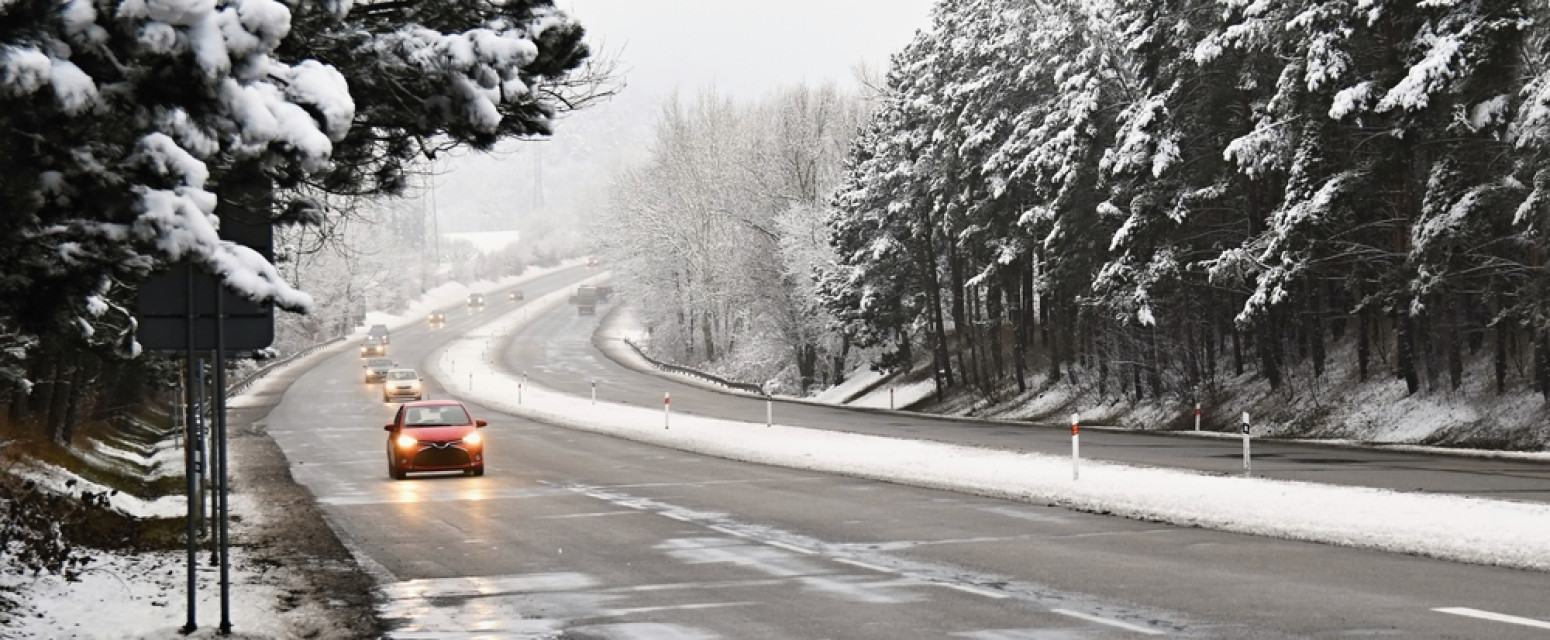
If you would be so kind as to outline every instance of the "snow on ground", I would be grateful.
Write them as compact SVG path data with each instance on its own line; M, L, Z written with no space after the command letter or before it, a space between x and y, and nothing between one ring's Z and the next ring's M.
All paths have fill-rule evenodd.
M200 638L284 638L288 632L276 614L279 590L246 571L236 569L241 548L233 548L232 593L230 613L235 633L218 637L215 626L220 622L219 574L205 563L209 552L201 552L196 603L197 633L185 636L179 632L186 621L187 591L186 555L182 552L155 552L130 555L96 554L96 560L77 582L68 582L58 576L5 576L5 583L20 587L33 612L0 629L0 637L29 638L121 638L125 639Z
M454 341L430 358L430 374L446 382L447 393L500 411L658 445L734 459L983 495L1058 505L1174 524L1427 556L1456 561L1550 571L1550 505L1241 477L1214 476L1184 471L1082 461L1078 472L1071 458L828 431L710 419L606 402L594 404L528 383L518 394L519 379L495 367L489 347L524 324L527 314L509 314ZM534 301L527 309L535 312L564 300L563 292Z
M650 443L734 459L1075 508L1230 531L1424 555L1452 560L1550 571L1550 506L1238 477L1225 477L1084 461L1075 480L1070 458L796 428L708 419L602 402L596 405L529 384L517 395L517 379L495 368L487 348L518 327L529 313L513 313L460 338L433 357L431 370L453 394L504 411ZM176 638L185 616L186 576L182 551L124 556L103 554L77 584L52 576L0 576L0 586L17 587L35 613L0 630L0 638ZM280 613L281 594L273 576L265 578L243 570L244 548L233 547L234 638L279 638L288 633ZM499 281L440 287L400 314L370 313L367 322L401 326L421 321L428 310L464 303L467 293L516 285L550 270L530 270L522 276ZM199 632L187 637L214 638L219 615L215 572L201 560L198 595ZM137 504L121 493L113 504L134 514L183 514L181 496ZM279 375L271 375L228 403L233 407L267 400ZM39 479L57 487L74 478L77 489L102 490L61 471L38 471ZM240 493L232 495L233 514L250 524L262 515ZM284 365L286 369L307 367L350 343L343 343ZM528 312L563 303L568 293L558 292L522 307ZM1548 454L1514 454L1518 457L1550 459ZM240 539L242 523L234 524L233 539ZM133 453L103 451L117 459ZM111 630L102 630L104 620L113 621Z
M881 385L864 394L845 403L851 406L888 409L906 407L925 399L935 393L935 381L930 379L920 381L897 384Z
M829 388L813 396L812 401L828 404L842 404L854 398L866 390L882 382L886 374L868 368L852 372L844 382Z
M216 635L220 614L218 573L205 550L198 554L196 613L199 629L186 637L179 632L186 620L187 592L186 551L173 551L126 554L91 552L94 559L78 582L69 582L60 577L0 574L0 589L11 589L22 598L29 613L0 627L0 638L108 638L131 639L194 638L286 638L293 630L283 617L284 568L264 567L265 575L249 569L247 549L241 544L245 527L260 524L264 511L239 491L231 494L231 616L235 632L228 636ZM187 509L184 496L166 496L149 501L96 484L58 467L33 466L18 473L58 492L107 492L111 507L137 517L182 518ZM528 269L523 275L465 285L455 283L437 288L400 314L369 313L366 325L382 323L395 327L421 321L430 309L465 303L467 294L514 286L581 262L575 261L550 269ZM285 364L228 401L229 408L269 403L283 372L311 367L318 361L354 344L348 341ZM96 442L94 456L151 467L153 479L169 468L181 474L181 449L171 442L148 457ZM241 461L232 459L232 467L241 469Z

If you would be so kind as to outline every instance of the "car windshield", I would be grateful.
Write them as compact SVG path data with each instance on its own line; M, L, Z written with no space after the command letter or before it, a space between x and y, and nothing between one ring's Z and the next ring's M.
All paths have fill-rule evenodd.
M383 358L375 358L368 360L368 366L372 368L391 368L394 363L391 359Z
M441 406L415 407L406 409L405 426L413 427L460 425L470 424L472 421L464 408L459 405L445 405Z
M413 380L417 379L417 374L411 370L396 370L388 372L388 378L391 380Z

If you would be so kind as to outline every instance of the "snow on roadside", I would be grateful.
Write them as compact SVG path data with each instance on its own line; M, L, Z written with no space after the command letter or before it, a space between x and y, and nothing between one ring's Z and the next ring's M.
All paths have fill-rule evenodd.
M0 588L21 596L24 613L0 625L0 638L291 638L295 630L289 620L306 611L289 611L284 601L287 567L247 568L248 550L241 544L243 528L262 523L263 509L240 491L231 494L232 531L231 568L233 634L222 636L216 632L220 619L218 573L208 562L209 551L198 553L196 608L199 630L187 636L179 632L186 619L187 593L186 552L178 551L130 553L90 552L94 560L76 583L53 575L32 576L0 573ZM182 494L146 500L90 482L67 470L33 463L17 473L59 493L103 492L114 509L139 518L183 518L188 503ZM523 275L465 285L455 283L436 288L400 314L371 313L365 324L382 323L396 327L422 321L428 310L463 303L470 291L484 292L516 285L582 262L572 261L555 268L529 268ZM181 473L181 448L163 445L148 457L99 442L84 457L94 457L105 463L131 463L153 468L152 478ZM316 361L354 344L347 341L280 366L228 401L229 408L273 402L271 395L283 384L284 372L313 366ZM233 468L241 468L241 462L233 459Z
M234 568L230 574L233 587L230 612L235 632L225 636L216 635L220 614L218 573L204 563L209 553L202 551L197 575L196 619L201 628L187 636L180 631L186 620L187 599L186 555L181 552L149 552L130 554L94 553L94 561L77 582L69 582L58 576L2 576L5 584L22 588L29 611L0 630L0 637L29 638L282 638L288 635L287 627L276 611L281 591L249 571L237 570L240 547L234 550Z
M850 406L874 408L903 408L930 397L935 391L935 382L931 379L895 385L882 385L861 396L844 403Z
M429 374L451 382L452 363L480 363L476 384L446 384L450 394L500 411L653 444L734 459L968 493L1053 504L1187 526L1427 556L1448 560L1547 571L1550 565L1550 505L1206 474L1084 461L1080 480L1074 480L1070 458L775 425L771 427L602 402L595 405L528 383L520 401L509 393L519 380L495 366L485 346L518 329L528 315L509 314L462 336L431 356ZM534 301L527 309L535 312L562 299L563 295Z
M816 402L828 404L843 404L875 385L879 384L886 376L886 374L867 368L852 372L846 380L815 395L811 399Z

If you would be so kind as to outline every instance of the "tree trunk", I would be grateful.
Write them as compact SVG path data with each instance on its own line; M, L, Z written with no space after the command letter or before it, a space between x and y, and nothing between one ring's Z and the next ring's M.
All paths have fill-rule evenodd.
M1273 390L1279 389L1281 382L1281 372L1279 359L1276 352L1276 348L1279 341L1272 327L1272 320L1267 317L1258 321L1258 336L1255 345L1259 354L1262 372Z
M63 419L57 430L57 442L68 446L72 443L76 426L79 420L81 405L86 401L86 390L90 387L89 372L84 364L78 364L74 369L72 378L68 383L69 391L66 395L68 399L64 414Z
M1001 286L992 285L988 287L987 312L989 323L989 337L987 341L987 347L991 356L990 364L994 382L998 387L1005 370L1005 362L1002 337L1003 329L1003 318L1005 314L1003 302L1003 290Z
M1162 398L1162 382L1160 356L1158 349L1158 342L1157 331L1155 327L1146 329L1147 335L1147 369L1150 387L1154 398Z
M70 400L73 385L71 378L74 372L72 367L65 363L55 363L51 399L47 421L49 437L58 444L69 444L62 438L66 430L65 425L69 411Z
M1244 372L1244 358L1242 344L1241 331L1234 325L1231 335L1235 375L1242 376Z
M1371 330L1368 310L1364 308L1358 311L1358 343L1357 350L1359 370L1359 380L1364 382L1368 379L1371 354L1370 334Z
M848 355L851 345L851 341L849 333L842 332L840 336L841 344L837 354L834 355L831 360L831 367L833 371L833 384L838 385L846 380Z
M1459 302L1458 297L1449 295L1447 299L1447 322L1445 339L1450 387L1451 391L1458 391L1462 386L1463 365L1462 360L1463 340L1461 335Z
M1032 320L1032 283L1031 268L1020 262L1017 274L1018 295L1016 301L1018 311L1015 329L1015 350L1014 365L1019 393L1026 392L1028 387L1027 376L1027 361Z
M1506 380L1508 360L1507 351L1508 344L1505 326L1508 324L1504 321L1499 321L1494 331L1495 337L1494 371L1497 395L1504 395L1506 391Z
M1535 375L1535 380L1544 401L1550 402L1550 344L1547 340L1546 332L1542 329L1535 331L1534 345Z
M1326 312L1326 300L1320 287L1316 282L1309 285L1313 310L1308 329L1310 340L1310 349L1313 362L1315 376L1319 378L1323 377L1325 370L1327 357L1324 332Z
M798 347L796 357L800 382L801 395L805 396L814 383L818 354L816 349L811 343Z
M1416 369L1413 334L1414 330L1413 321L1408 313L1402 311L1398 313L1396 332L1396 377L1403 379L1407 387L1407 395L1414 395L1419 389L1420 380Z
M1048 379L1051 384L1060 382L1062 378L1061 369L1063 351L1059 331L1049 331L1047 321L1044 325L1044 332L1047 352L1049 360ZM1048 311L1051 305L1044 305L1044 309ZM1054 313L1052 311L1049 316L1053 317Z

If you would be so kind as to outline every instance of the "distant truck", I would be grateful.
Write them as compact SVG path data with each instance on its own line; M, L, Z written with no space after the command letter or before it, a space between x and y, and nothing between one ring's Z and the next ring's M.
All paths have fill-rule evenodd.
M597 287L593 286L584 285L578 287L575 295L571 298L577 307L578 315L595 315L598 298L598 294Z

